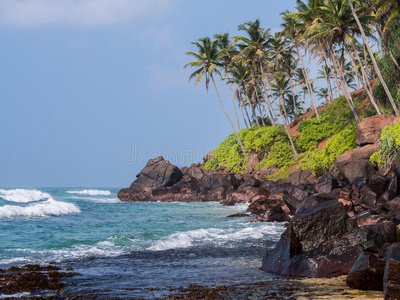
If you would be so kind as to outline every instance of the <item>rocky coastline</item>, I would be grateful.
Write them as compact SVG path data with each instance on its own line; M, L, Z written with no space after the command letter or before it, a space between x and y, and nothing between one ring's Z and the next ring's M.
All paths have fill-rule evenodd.
M385 299L400 299L400 154L388 168L374 168L369 160L370 156L377 151L379 138L384 127L399 122L398 118L387 115L379 115L364 119L356 128L358 148L349 151L338 157L331 172L316 178L310 170L298 170L289 175L288 179L269 181L263 179L271 170L256 171L250 167L244 174L236 175L222 168L215 170L202 169L203 164L195 164L180 169L161 157L151 159L129 188L120 190L117 197L122 201L155 201L166 202L217 201L224 205L234 205L238 203L249 203L248 212L254 216L249 222L288 222L288 226L275 248L265 255L261 268L264 271L282 275L321 278L328 278L347 275L346 283L353 289L384 291Z

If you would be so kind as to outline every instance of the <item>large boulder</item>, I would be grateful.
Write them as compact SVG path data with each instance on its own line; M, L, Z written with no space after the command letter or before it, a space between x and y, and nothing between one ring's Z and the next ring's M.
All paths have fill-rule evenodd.
M282 235L278 245L265 256L261 269L268 272L292 276L325 277L330 277L348 274L361 251L369 247L381 248L383 244L397 242L397 236L396 226L392 222L360 227L356 227L356 222L349 217L343 205L334 198L327 195L318 195L307 198L298 208L287 229Z
M396 243L391 246L388 254L385 268L383 284L384 286L384 293L385 299L391 300L400 299L400 243Z
M378 145L368 145L361 148L351 150L346 152L338 157L334 164L334 172L337 177L341 175L351 183L355 181L357 178L361 178L366 179L376 174L373 167L369 161L369 157L377 150Z
M145 167L137 176L137 178L128 189L123 189L118 192L118 198L122 201L155 201L152 197L152 191L154 190L166 188L170 187L179 182L183 177L181 170L162 157L158 157L148 161Z
M383 127L397 123L400 119L391 115L374 115L376 116L369 117L362 120L362 122L357 125L356 134L357 136L356 141L357 145L362 146L368 144L373 144L377 142L381 135Z
M152 190L156 188L164 187L168 187L173 185L181 180L183 175L180 169L169 162L162 157L158 157L153 159L149 160L145 167L137 176L137 180L135 180L133 186L141 185L145 190Z
M386 262L384 258L380 258L377 252L369 250L364 250L358 257L352 268L347 276L346 281L347 284L350 288L364 290L372 290L383 291L383 279Z

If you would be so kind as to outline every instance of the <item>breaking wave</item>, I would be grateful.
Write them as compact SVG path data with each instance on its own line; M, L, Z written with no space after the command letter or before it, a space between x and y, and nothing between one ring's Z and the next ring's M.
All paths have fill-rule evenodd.
M80 213L80 209L72 203L60 202L51 198L48 200L29 205L24 207L20 206L7 205L0 207L0 219L20 217L44 217L58 215L76 213Z
M111 193L110 191L98 190L88 190L84 189L86 190L74 191L67 191L67 193L72 194L82 195L97 196L107 196L111 195Z
M27 203L51 198L51 197L48 193L44 193L40 191L34 190L18 189L8 190L0 189L0 197L6 201L23 203Z
M282 233L284 228L280 225L270 223L268 224L264 224L260 226L247 227L239 230L231 228L227 229L219 229L215 228L205 229L201 229L183 232L177 232L153 243L147 250L158 251L181 248L186 248L204 243L209 243L217 245L230 244L236 241L240 241L250 239L261 239L265 237L265 235L276 235L275 239L279 239L279 235Z

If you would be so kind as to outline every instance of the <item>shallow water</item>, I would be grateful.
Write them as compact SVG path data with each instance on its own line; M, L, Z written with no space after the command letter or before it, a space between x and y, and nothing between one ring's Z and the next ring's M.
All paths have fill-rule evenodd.
M6 268L13 265L36 264L56 264L62 267L72 266L81 275L68 280L76 282L76 285L68 287L66 291L103 294L109 296L127 297L140 296L160 296L160 291L148 291L154 288L166 289L193 284L227 284L249 282L271 278L271 275L259 271L262 255L277 242L284 228L280 223L248 223L249 218L225 218L229 215L245 211L246 206L223 207L218 203L122 203L116 197L117 189L71 189L65 188L60 189L13 190L0 188L0 268Z

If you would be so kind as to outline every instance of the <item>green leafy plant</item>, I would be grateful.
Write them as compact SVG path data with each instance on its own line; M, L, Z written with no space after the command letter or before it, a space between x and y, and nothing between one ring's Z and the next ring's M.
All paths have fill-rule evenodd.
M337 157L347 151L356 148L356 135L355 131L356 127L354 126L351 128L343 131L335 135L327 141L326 145L323 150L317 149L312 149L300 155L299 159L300 163L299 167L302 169L311 169L314 175L320 175L325 172L330 170Z
M373 165L381 167L387 167L391 165L399 152L400 152L400 121L399 123L385 127L382 132L380 139L380 143L378 151L371 156L370 160Z

